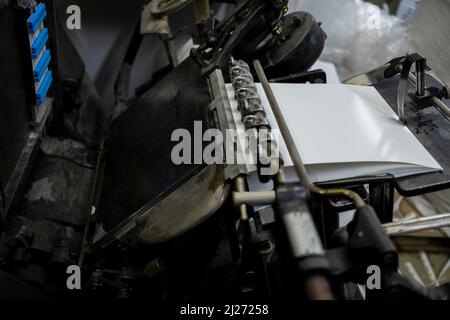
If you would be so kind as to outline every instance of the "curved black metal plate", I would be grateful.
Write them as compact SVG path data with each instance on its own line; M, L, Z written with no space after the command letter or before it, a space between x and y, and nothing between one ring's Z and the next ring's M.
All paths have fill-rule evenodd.
M167 194L188 178L198 172L199 165L174 165L171 159L171 152L176 142L171 142L171 136L174 130L182 128L187 129L193 136L194 126L194 121L202 121L205 130L208 107L210 100L207 83L201 78L199 66L192 60L188 59L170 73L147 92L136 103L116 119L112 129L112 136L109 150L107 154L105 176L99 209L99 221L107 232L143 206L162 195Z

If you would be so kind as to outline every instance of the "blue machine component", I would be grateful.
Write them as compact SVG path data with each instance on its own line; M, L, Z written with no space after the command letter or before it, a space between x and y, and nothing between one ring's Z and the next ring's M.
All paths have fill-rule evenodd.
M40 82L42 78L42 77L46 71L51 60L51 55L49 50L46 50L42 57L41 57L34 70L34 79L36 83Z
M36 94L37 105L41 105L45 100L53 80L53 76L51 71L49 70L48 70L37 91Z
M46 6L44 3L40 3L36 8L34 12L30 17L27 22L28 28L30 34L34 34L37 31L47 15Z
M33 43L31 47L32 54L32 58L35 59L37 59L47 42L49 38L48 28L44 28L40 33L39 35Z
M30 40L31 57L33 61L34 70L32 69L35 86L36 106L40 106L45 100L53 80L52 72L49 69L49 65L51 61L51 55L50 50L46 49L46 45L49 39L49 33L48 29L44 27L44 21L47 15L46 6L44 3L39 3L27 21L28 32Z

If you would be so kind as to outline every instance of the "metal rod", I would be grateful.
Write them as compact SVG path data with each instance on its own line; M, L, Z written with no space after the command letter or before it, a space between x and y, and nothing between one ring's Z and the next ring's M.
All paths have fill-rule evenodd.
M384 224L383 226L387 234L390 236L413 233L426 230L437 229L444 227L450 227L450 214L441 214L433 216L409 220L393 223Z
M324 196L343 196L353 200L357 209L366 205L363 199L356 193L347 189L323 189L315 185L310 179L301 157L296 147L277 101L272 90L259 60L255 60L253 63L257 74L266 94L267 98L272 109L284 140L294 165L295 170L300 180L305 186L308 189L312 192Z
M209 0L195 0L194 3L194 7L196 23L199 23L207 21L210 17L210 7Z
M416 89L416 94L421 97L425 95L425 61L423 60L418 60L416 63L417 84Z
M245 179L241 176L240 176L235 179L235 188L237 192L242 193L248 191L246 190ZM241 217L241 220L248 220L248 216L247 205L245 204L240 204L239 207Z
M276 198L276 195L275 191L262 191L260 192L234 192L232 196L233 196L233 201L234 205L239 206L243 204L250 205L250 206L267 205L274 203Z
M450 121L450 108L441 100L436 97L432 97L431 100L433 104L436 108L446 119ZM412 86L417 87L417 78L411 73L410 72L408 79Z
M436 97L432 97L432 101L434 105L440 113L444 116L449 120L450 120L450 108L441 100Z

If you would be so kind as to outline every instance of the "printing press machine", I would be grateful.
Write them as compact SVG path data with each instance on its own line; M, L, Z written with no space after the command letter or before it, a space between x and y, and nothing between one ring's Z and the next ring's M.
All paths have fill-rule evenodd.
M90 298L175 300L270 299L287 298L321 300L364 299L357 285L366 285L369 266L381 268L381 289L365 291L365 299L408 299L445 300L450 298L450 286L419 287L398 273L398 254L393 238L402 223L392 224L394 190L407 197L450 188L449 109L447 88L431 75L425 58L415 53L396 58L377 69L351 79L347 83L374 86L443 168L442 172L397 179L387 174L315 184L309 178L301 157L296 150L269 83L327 83L324 70L309 70L322 53L327 36L313 16L306 12L288 13L288 0L234 0L232 12L218 20L207 0L153 0L145 7L127 46L115 84L115 101L113 110L105 111L96 88L56 11L57 0L34 1L4 0L0 2L0 191L0 299ZM202 135L209 129L250 131L258 144L256 164L174 164L170 156L176 143L170 139L174 130L183 129L195 134L194 122L202 122ZM137 89L133 99L128 98L129 76L145 34L157 34L164 45L170 64ZM271 126L254 85L256 81L262 84L294 165L297 181L286 179L282 159L275 156L278 145L270 134ZM401 233L448 226L450 217L411 220L401 228ZM195 23L174 31L169 26L168 19L194 1ZM196 45L185 60L179 61L174 46L177 37L191 35ZM66 283L68 266L79 266L83 272L81 290L68 290ZM263 192L249 191L249 178L253 174L263 183L272 183L274 189ZM226 83L232 83L240 108L233 111L226 93ZM346 228L339 225L338 213L356 209L353 220ZM236 153L244 152L238 142L231 142Z

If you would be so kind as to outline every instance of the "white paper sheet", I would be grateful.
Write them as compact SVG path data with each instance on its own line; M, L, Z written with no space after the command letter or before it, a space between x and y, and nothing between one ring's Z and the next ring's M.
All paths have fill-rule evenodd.
M298 149L314 181L327 181L381 173L390 173L398 177L426 172L442 170L441 166L436 161L408 129L398 121L398 117L380 95L373 87L354 86L337 84L271 84L273 90ZM261 85L257 84L259 94L273 129L279 129ZM283 140L281 141L280 150L286 167L293 166Z
M320 60L319 60L309 69L312 70L321 69L326 72L327 78L327 83L330 84L339 84L341 83L335 64L328 62Z

